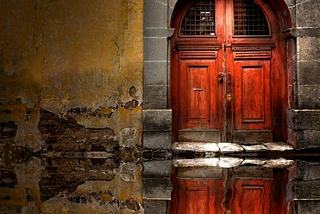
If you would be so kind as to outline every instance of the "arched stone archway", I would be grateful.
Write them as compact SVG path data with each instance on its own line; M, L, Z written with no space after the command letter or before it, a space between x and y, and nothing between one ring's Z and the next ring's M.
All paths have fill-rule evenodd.
M288 125L287 134L282 135L288 136L287 141L298 149L310 149L319 148L318 140L320 136L320 126L318 122L320 101L319 96L319 84L317 70L320 64L316 60L320 57L315 47L319 46L319 28L320 18L317 7L320 3L316 0L306 2L283 0L264 0L263 3L268 4L271 9L275 11L275 15L281 27L281 34L283 45L283 55L286 56L286 61L283 65L286 76L286 90L287 114L283 114ZM175 8L187 1L167 0L145 0L144 34L144 122L143 146L145 150L163 152L170 151L172 140L171 136L172 114L170 99L170 41L175 29L170 28L171 18ZM171 192L170 184L171 160L160 162L150 162L146 164L144 176L145 188L151 190L144 193L146 211L154 206L159 213L166 213L167 207L167 202L170 198ZM310 203L302 198L300 202L292 191L288 196L288 200L295 200L298 205ZM304 187L295 186L297 192ZM297 207L297 213L304 209ZM151 169L158 168L157 174ZM291 187L296 184L292 181Z
M144 107L144 135L143 140L144 144L144 148L151 149L170 149L172 136L172 103L170 100L170 95L171 91L170 84L171 67L170 62L170 39L176 29L172 28L171 23L171 18L186 1L167 0L165 1L145 1L144 32L144 101L143 99ZM272 0L268 1L258 1L262 4L267 4L271 11L276 11L274 14L279 23L281 34L282 55L286 57L287 62L283 63L283 74L287 75L284 80L288 90L283 92L288 96L284 99L288 100L288 107L292 109L293 101L292 89L293 77L293 45L290 32L292 25L289 9L284 1L277 1ZM283 122L273 129L278 130L283 130L277 134L282 136L275 140L286 140L286 130L280 127L286 124L285 112L285 108L283 108L280 115L275 115L275 117L280 118Z

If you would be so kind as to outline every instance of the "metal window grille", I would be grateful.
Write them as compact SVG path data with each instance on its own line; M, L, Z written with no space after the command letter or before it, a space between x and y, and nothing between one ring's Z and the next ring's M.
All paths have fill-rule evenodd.
M183 20L180 32L180 35L185 36L196 36L200 35L209 36L214 36L215 34L215 1L213 0L198 0L193 3L193 4L188 10Z
M234 3L234 35L269 35L269 30L267 21L263 12L256 3L252 0L235 0Z

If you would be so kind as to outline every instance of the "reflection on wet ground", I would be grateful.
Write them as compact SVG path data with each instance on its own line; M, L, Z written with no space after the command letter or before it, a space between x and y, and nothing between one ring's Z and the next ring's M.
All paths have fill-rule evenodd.
M290 145L279 143L269 143L258 145L243 145L224 143L209 144L205 143L174 143L173 148L173 157L170 161L172 168L170 175L170 184L167 180L168 163L165 159L165 152L161 151L144 153L144 181L145 195L145 206L147 213L153 213L161 207L165 207L158 213L182 214L186 213L199 214L224 213L247 213L251 214L268 213L293 213L294 208L296 213L318 213L320 193L318 187L320 179L320 153L316 151L295 151ZM172 199L168 206L163 206L155 200L161 199L166 200ZM172 184L172 190L167 187ZM159 158L162 154L164 159ZM171 195L168 199L169 191Z
M25 213L29 214L38 213L143 213L141 194L142 190L142 176L141 151L138 146L120 146L118 138L112 130L107 128L86 128L80 125L72 118L61 118L50 112L41 109L41 115L38 127L42 140L42 149L36 152L31 152L27 147L16 142L16 138L19 134L18 125L14 122L0 123L0 213ZM130 130L121 134L122 141L132 135Z
M24 148L10 144L10 136L6 136L6 143L1 143L0 176L0 196L1 202L0 213L166 213L177 214L192 213L196 214L205 213L240 213L244 210L248 213L283 213L290 208L290 201L299 199L304 200L320 199L320 193L317 186L320 180L320 168L319 155L318 151L296 152L290 146L284 145L277 148L277 144L251 145L241 145L224 143L205 145L198 144L195 149L194 145L173 145L173 150L142 151L138 148L120 148L114 140L110 139L110 147L106 148L98 147L99 143L89 149L88 144L84 142L82 150L66 151L59 151L59 145L55 144L55 148L49 147L44 152L32 153ZM145 200L142 206L141 196Z

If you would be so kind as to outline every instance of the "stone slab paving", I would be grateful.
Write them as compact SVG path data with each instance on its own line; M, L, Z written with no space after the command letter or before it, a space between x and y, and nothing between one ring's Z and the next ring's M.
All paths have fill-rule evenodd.
M229 153L250 152L267 152L265 151L279 152L290 151L294 148L290 145L282 142L278 142L266 143L254 145L245 145L234 143L227 143L223 142L219 143L197 142L175 142L172 146L173 151L178 152L188 151L201 152L214 152L218 153L219 152L223 154Z

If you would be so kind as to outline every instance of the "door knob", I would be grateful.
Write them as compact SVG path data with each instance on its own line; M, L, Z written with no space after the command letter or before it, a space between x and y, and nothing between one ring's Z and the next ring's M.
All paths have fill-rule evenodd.
M227 209L225 213L226 214L232 214L232 211L229 209Z
M231 92L227 92L226 97L227 102L230 102L232 99L232 93Z

